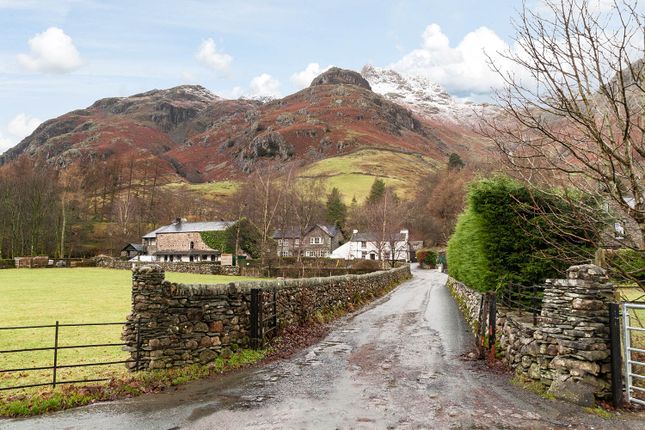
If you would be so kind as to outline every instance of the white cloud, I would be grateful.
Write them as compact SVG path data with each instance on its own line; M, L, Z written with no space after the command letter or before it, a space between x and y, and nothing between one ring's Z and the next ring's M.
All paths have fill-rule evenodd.
M467 94L471 93L482 94L489 93L492 88L500 88L503 84L499 75L490 69L487 55L503 70L509 70L510 62L502 57L499 53L509 51L509 46L496 33L486 27L481 27L467 34L455 47L451 46L448 38L437 24L428 25L422 35L422 46L408 53L391 67L400 72L424 76L446 88L450 92L461 94Z
M20 113L10 120L5 128L8 135L5 135L0 131L0 153L1 153L14 146L24 138L31 134L42 122L41 120L30 116L24 113Z
M331 65L323 69L318 63L309 63L304 70L295 73L291 75L290 80L298 89L308 87L313 79L325 71L332 67Z
M15 144L16 143L9 139L4 137L2 133L0 133L0 154L1 154L15 145Z
M251 79L248 88L237 86L233 87L225 96L234 99L240 98L269 99L277 98L281 97L281 83L270 75L271 74L263 73Z
M267 73L262 73L262 74L253 78L250 83L250 95L253 97L267 97L276 98L281 96L280 86L280 82Z
M21 65L29 71L48 73L68 73L82 66L83 62L79 53L75 46L71 37L64 33L62 29L55 27L50 27L46 31L37 34L29 40L30 53L24 54L19 54L17 58Z
M12 135L20 140L33 132L42 122L40 119L28 116L24 113L20 113L9 122L7 128L8 132Z
M192 83L196 81L194 74L188 71L183 71L181 74L181 78L182 82L187 83Z
M213 39L210 38L202 42L195 56L198 61L205 66L217 72L226 71L229 67L233 60L233 57L223 52L219 52Z

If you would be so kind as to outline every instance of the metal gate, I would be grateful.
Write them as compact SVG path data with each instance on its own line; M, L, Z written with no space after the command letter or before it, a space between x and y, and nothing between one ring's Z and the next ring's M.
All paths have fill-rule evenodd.
M623 337L625 372L625 389L628 401L645 406L645 304L641 303L622 302L623 329Z
M264 290L257 288L251 289L250 314L250 342L252 348L262 348L268 339L277 335L278 327L277 291L274 287L272 290Z

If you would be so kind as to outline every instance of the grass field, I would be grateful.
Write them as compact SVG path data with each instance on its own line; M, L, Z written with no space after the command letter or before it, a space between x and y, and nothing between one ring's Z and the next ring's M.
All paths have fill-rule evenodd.
M131 301L131 271L94 268L75 268L71 269L18 269L0 270L0 304L2 308L0 315L0 327L54 324L57 320L62 324L104 322L123 322L130 311ZM120 343L121 325L89 327L60 327L59 346L98 343ZM0 350L45 347L53 346L54 328L44 329L0 330ZM58 364L95 363L103 361L116 361L129 358L119 347L59 350ZM53 360L53 350L10 354L0 354L0 369L52 366ZM58 380L107 377L115 373L126 373L122 365L63 369L59 371ZM0 388L12 385L24 385L51 380L51 370L15 373L0 373ZM171 281L189 283L220 283L253 279L243 277L166 273L166 278Z

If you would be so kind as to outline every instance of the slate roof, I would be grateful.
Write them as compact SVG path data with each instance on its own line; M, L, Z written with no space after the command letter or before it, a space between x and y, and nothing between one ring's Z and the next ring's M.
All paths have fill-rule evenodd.
M366 241L367 242L373 242L381 240L381 235L376 233L366 232L362 233L360 232L352 235L351 241L358 242ZM406 234L398 233L393 237L397 241L406 241ZM390 237L386 237L385 240L389 242Z
M131 249L137 252L142 253L144 252L144 248L142 244L129 243L121 250L123 251L127 251Z
M197 232L218 231L222 231L236 223L233 221L210 221L206 222L187 222L175 223L165 226L159 228L146 234L143 238L145 239L150 238L155 238L157 234L166 233L176 233Z
M275 239L296 238L300 238L300 227L291 226L282 230L278 229L274 232L273 237ZM304 235L308 234L312 230L316 227L321 228L328 236L333 237L339 232L339 229L335 226L319 224L316 224L311 226L304 229Z

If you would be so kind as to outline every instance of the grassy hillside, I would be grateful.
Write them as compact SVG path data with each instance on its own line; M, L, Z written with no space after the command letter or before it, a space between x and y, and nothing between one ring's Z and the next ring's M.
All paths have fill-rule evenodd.
M165 185L166 188L171 191L192 192L205 198L212 199L233 194L239 188L239 183L235 181L219 181L193 184L184 182L172 183Z
M405 198L412 198L414 194L414 189L419 179L436 169L441 163L431 158L425 156L380 149L365 149L346 155L324 159L312 164L299 176L304 179L313 178L324 178L328 188L337 187L344 195L348 203L354 195L359 202L366 197L375 178L379 177L396 189L399 195Z
M375 178L382 178L387 185L394 187L399 195L404 198L412 198L414 194L414 189L419 179L439 167L442 163L429 157L418 154L412 154L383 149L364 149L345 155L327 158L311 164L299 175L300 179L305 181L322 177L329 191L336 186L343 194L347 204L354 196L360 202L366 197ZM166 185L169 190L192 192L206 199L215 199L233 194L239 188L239 182L228 180L197 184L183 183L174 183Z

